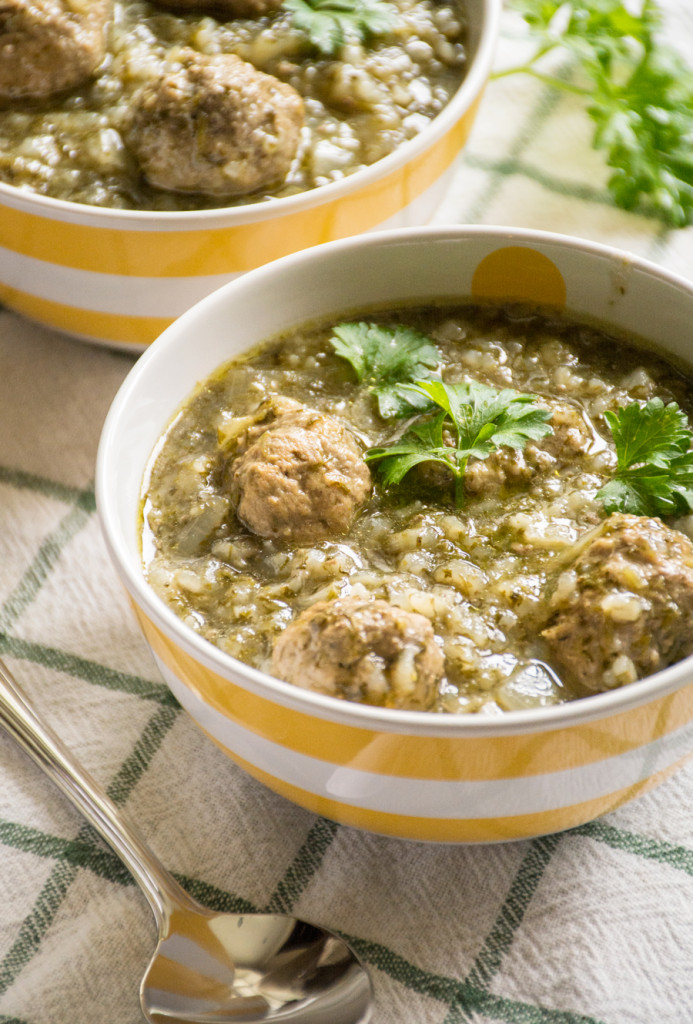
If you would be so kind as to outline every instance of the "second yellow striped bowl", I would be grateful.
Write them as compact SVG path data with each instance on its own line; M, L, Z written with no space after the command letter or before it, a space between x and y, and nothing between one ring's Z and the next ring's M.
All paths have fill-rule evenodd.
M163 675L175 696L216 744L255 777L296 803L337 821L392 836L446 842L493 842L527 837L572 827L606 813L662 780L693 751L693 659L689 658L640 682L564 705L487 717L398 711L352 704L288 685L231 658L196 634L150 589L142 573L138 532L138 508L145 463L167 423L197 382L234 355L299 324L367 307L484 297L537 302L568 310L647 338L660 350L693 367L689 325L693 317L693 286L651 264L608 248L548 233L473 227L384 232L336 242L284 258L229 284L183 315L139 360L116 397L104 427L97 467L97 503L106 541Z
M193 212L151 213L96 208L44 197L0 183L0 302L40 322L86 340L140 352L173 320L200 299L237 275L294 251L377 228L402 227L428 223L446 191L454 162L470 131L490 70L502 0L465 0L469 26L467 75L448 105L419 135L376 163L340 180L302 194L240 207Z

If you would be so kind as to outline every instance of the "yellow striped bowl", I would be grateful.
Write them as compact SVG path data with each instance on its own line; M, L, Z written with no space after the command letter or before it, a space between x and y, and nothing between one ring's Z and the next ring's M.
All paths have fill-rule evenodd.
M287 685L230 658L189 629L149 588L141 572L137 524L138 501L147 460L165 426L195 384L227 359L275 333L324 316L349 314L377 305L486 297L535 301L567 309L648 338L659 349L692 366L693 286L653 265L612 249L548 233L496 228L401 229L335 242L281 259L223 287L182 316L140 359L119 391L105 423L97 464L97 503L106 541L162 672L175 696L213 741L254 776L289 799L331 819L391 836L446 842L491 842L532 836L571 827L608 812L662 780L693 751L693 662L690 658L651 677L617 690L560 706L490 718L393 711L347 703Z
M0 183L0 302L40 322L86 340L142 352L174 319L199 300L237 275L292 252L377 228L402 227L428 223L449 184L453 161L467 139L491 66L502 0L466 0L469 20L468 74L452 100L421 134L375 164L344 179L300 195L237 208L176 213L109 210L63 202L31 194Z

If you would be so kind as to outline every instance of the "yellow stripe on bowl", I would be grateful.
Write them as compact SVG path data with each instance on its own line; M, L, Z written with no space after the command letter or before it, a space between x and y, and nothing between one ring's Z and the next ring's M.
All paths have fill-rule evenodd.
M279 794L312 811L348 825L403 838L443 842L493 842L525 838L573 827L611 811L661 782L692 756L692 728L689 723L674 735L600 764L524 778L447 782L385 776L318 761L260 737L209 708L156 657L172 691L206 735L243 769Z
M575 769L625 755L674 734L693 721L693 683L659 699L595 721L525 735L521 733L489 737L409 735L358 727L297 711L259 695L213 672L188 654L159 629L135 603L135 609L148 642L162 663L209 709L264 738L305 756L362 771L406 778L447 781L479 781L528 777Z
M418 841L450 843L493 843L526 839L561 831L578 826L610 812L661 784L693 756L689 754L660 772L635 784L599 798L538 813L513 815L497 818L432 818L398 814L355 807L288 784L283 780L259 769L210 736L211 740L250 775L283 797L317 814L342 824L393 837Z
M354 191L329 202L320 201L319 189L315 193L315 201L295 213L275 213L278 204L249 206L248 222L225 227L178 230L164 214L158 222L154 219L152 229L92 227L47 213L41 216L5 205L0 205L0 247L30 257L76 268L110 274L150 277L176 277L243 272L287 254L324 242L368 231L407 207L442 175L456 157L468 136L479 100L440 139L406 165Z
M0 300L16 311L42 324L67 333L106 344L143 347L151 344L166 327L173 321L174 317L145 317L129 316L76 307L40 298L0 283Z

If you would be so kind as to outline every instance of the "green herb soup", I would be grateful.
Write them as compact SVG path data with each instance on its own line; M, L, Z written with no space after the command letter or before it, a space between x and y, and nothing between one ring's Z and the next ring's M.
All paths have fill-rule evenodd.
M221 368L194 393L170 426L149 467L142 507L142 557L150 585L193 630L234 657L293 683L339 698L402 709L492 714L556 704L634 682L693 651L693 474L687 418L692 406L691 384L679 370L638 344L563 316L515 306L431 306L323 323L275 339Z
M335 6L343 21L332 51L326 52L311 39L311 6L302 3L303 19L284 4L252 17L213 16L204 9L184 13L141 0L115 0L105 28L106 50L101 64L78 85L42 97L22 94L16 79L23 69L34 73L26 90L48 89L56 68L32 68L29 63L51 26L35 25L30 6L18 28L0 16L0 45L19 36L37 44L4 86L0 72L0 181L38 194L72 202L120 209L180 211L241 205L297 194L341 179L381 159L418 135L442 111L467 74L466 15L461 0L358 0ZM56 16L55 30L68 36L75 12ZM293 96L285 127L275 127L286 99L281 90ZM226 195L224 176L237 174L236 163L256 164L243 169ZM244 64L224 69L223 55L236 55ZM190 164L190 176L180 174L178 165ZM290 147L274 167L279 148ZM254 70L263 74L258 86ZM224 133L233 124L232 139Z

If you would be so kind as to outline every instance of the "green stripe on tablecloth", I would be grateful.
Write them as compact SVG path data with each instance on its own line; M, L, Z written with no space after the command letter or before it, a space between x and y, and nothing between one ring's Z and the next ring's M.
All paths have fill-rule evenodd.
M163 706L159 708L147 723L130 754L123 763L108 787L108 794L115 803L120 805L124 804L132 790L145 773L155 755L158 751L180 712L178 707Z
M505 179L512 173L518 173L520 155L529 144L543 123L547 121L561 98L557 89L545 88L541 92L537 101L524 120L522 129L516 136L507 156L503 160L485 161L481 158L474 157L473 146L463 152L463 161L473 167L478 166L489 174L489 181L483 192L466 212L465 220L473 222L480 219L497 194ZM558 74L565 77L571 72L568 64ZM551 179L552 185L547 187L555 187L558 183ZM473 162L476 158L478 165Z
M563 834L553 834L533 841L518 870L498 916L469 974L469 981L475 988L487 988L497 973L503 958L509 950L529 904L537 889L552 855L563 838Z
M77 866L65 861L58 861L45 882L30 914L24 919L17 938L0 964L0 995L7 989L38 950L45 934L51 925L67 893L79 870ZM89 826L83 825L76 840L80 843L88 833Z
M67 863L75 867L84 868L97 876L122 885L134 884L132 876L121 860L108 848L102 846L93 829L86 830L78 839L66 839L48 834L40 830L21 824L0 820L0 843L22 852Z
M569 1011L553 1009L509 999L482 992L473 992L473 1011L477 1021L479 1013L483 1014L491 1021L501 1024L607 1024L601 1019ZM471 1019L463 1009L460 1016L448 1016L443 1024L464 1024Z
M326 853L333 841L339 827L336 823L322 818L317 818L307 835L304 843L294 858L292 863L279 883L266 908L268 913L289 913L320 866Z
M89 682L158 701L161 705L147 724L133 750L114 779L112 797L116 803L122 803L145 770L177 716L179 706L167 696L167 689L89 661L42 645L21 641L8 635L7 631L33 602L56 565L65 547L90 521L95 508L92 492L62 487L39 477L2 470L1 482L71 504L70 508L55 529L46 535L35 556L12 593L0 609L0 650L15 657L27 657L47 667L68 672ZM37 951L80 868L86 867L85 858L89 838L95 834L89 825L83 825L73 843L63 847L63 858L55 859L54 866L39 895L30 914L25 918L16 940L0 964L0 992L5 991ZM111 882L123 878L124 868L116 857L107 857L98 849L94 857L89 859L89 869L101 871Z
M87 827L78 839L64 839L21 824L0 820L0 844L37 857L63 861L77 868L82 868L111 883L129 887L135 887L134 878L121 860L110 848L103 845L95 830ZM178 873L173 873L177 881L195 898L205 905L217 911L251 913L259 911L257 907L244 898L197 879Z
M176 878L191 896L207 907L219 912L240 913L251 914L260 912L260 908L244 897L219 888L198 879L193 879L177 873Z
M464 157L465 163L474 169L483 170L502 179L514 175L521 176L536 183L551 192L582 201L614 206L611 196L606 188L598 188L562 179L555 178L542 169L517 157L509 156L495 159L469 153ZM495 195L490 190L484 194L485 206Z
M46 536L33 560L12 593L3 603L0 613L0 629L6 631L21 615L33 601L63 552L64 547L84 528L92 515L76 504L64 517L55 529Z
M18 659L30 661L43 667L55 670L109 690L139 697L173 707L180 707L166 685L113 669L107 666L53 647L22 639L0 632L0 655L8 655Z
M420 969L388 948L347 934L342 934L366 963L419 994L447 1003L451 1009L445 1024L454 1020L456 1024L460 1024L468 1013L483 1013L501 1024L603 1024L598 1019L574 1012L541 1007L521 1001L508 999L491 994L466 980L462 981Z
M575 828L570 834L582 836L595 840L608 846L615 850L626 852L638 857L660 863L685 873L693 877L693 850L679 845L670 844L616 828L602 821L598 820Z
M39 948L42 941L78 872L79 867L72 859L57 861L42 889L32 911L25 919L15 942L0 964L0 993L5 991ZM169 707L159 707L155 712L142 732L131 754L124 762L107 792L117 805L124 803L148 766L177 717L177 710ZM76 849L83 848L90 835L95 835L92 827L86 824L81 827L76 840ZM122 865L118 863L113 877L105 876L116 882L122 873ZM105 869L110 862L100 857L100 864Z
M96 507L94 489L83 489L69 486L53 480L17 469L0 465L0 483L8 485L18 489L25 489L36 492L63 503L79 507L88 512L94 512Z

